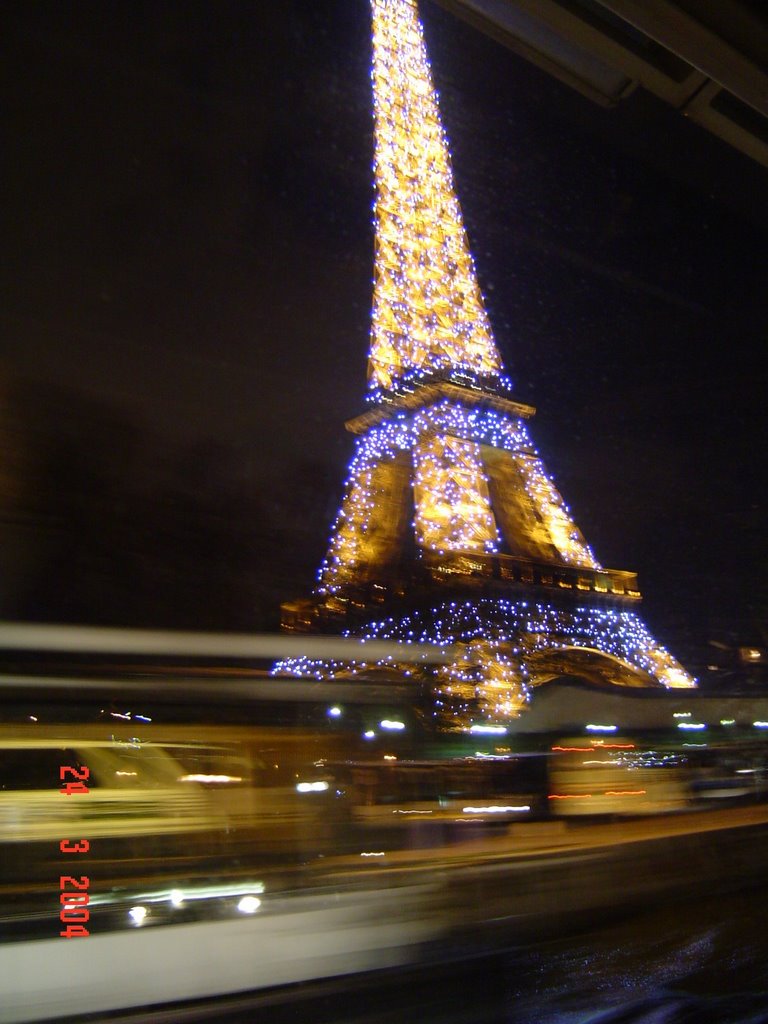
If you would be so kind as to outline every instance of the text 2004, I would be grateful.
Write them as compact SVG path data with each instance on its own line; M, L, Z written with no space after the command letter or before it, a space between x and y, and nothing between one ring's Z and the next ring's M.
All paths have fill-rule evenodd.
M61 875L60 880L60 919L65 928L60 933L61 937L69 938L89 936L89 932L85 925L89 920L89 896L88 891L90 880L88 876L82 874L79 878L69 875ZM88 794L89 769L85 765L78 768L68 766L60 766L60 781L65 784L60 788L60 794L70 797ZM66 854L79 854L88 853L90 848L89 840L81 839L74 841L65 839L60 841L60 852Z

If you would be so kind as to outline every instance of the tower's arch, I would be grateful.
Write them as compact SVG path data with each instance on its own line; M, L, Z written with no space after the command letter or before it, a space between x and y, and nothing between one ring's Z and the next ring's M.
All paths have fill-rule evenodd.
M557 678L565 676L580 678L590 683L601 686L634 688L661 687L661 683L654 677L629 661L610 653L594 648L563 645L532 653L528 660L530 686L538 686Z

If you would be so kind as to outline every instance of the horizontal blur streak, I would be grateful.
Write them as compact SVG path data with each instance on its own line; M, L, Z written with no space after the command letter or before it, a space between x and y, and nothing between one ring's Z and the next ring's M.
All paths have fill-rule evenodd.
M456 656L452 648L421 644L411 644L317 636L262 635L143 630L116 628L0 622L0 648L22 650L135 655L163 655L270 659L301 656L346 660L351 659L377 661L391 657L403 662L449 663Z
M308 700L353 700L358 704L371 704L412 699L416 687L414 683L382 684L360 678L357 682L341 681L330 683L289 678L251 678L243 671L233 678L212 669L213 674L201 679L185 676L178 678L162 676L163 700L168 703L187 704L192 699L205 700L214 695L218 704L227 703L276 701L300 704ZM104 675L97 678L83 678L71 676L0 674L0 691L35 691L49 693L110 694L114 699L118 694L135 697L141 695L151 698L157 695L158 679L154 674L147 678ZM111 713L110 718L144 721L143 716L135 714L131 716Z

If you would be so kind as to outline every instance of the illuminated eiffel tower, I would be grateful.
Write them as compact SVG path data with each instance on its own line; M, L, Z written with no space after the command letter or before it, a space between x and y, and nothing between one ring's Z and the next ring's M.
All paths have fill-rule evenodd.
M376 233L375 276L368 381L368 410L345 425L358 437L343 501L312 599L283 605L284 629L339 632L370 638L455 644L461 653L452 664L428 671L437 715L461 728L517 714L535 684L566 673L624 686L689 687L696 683L653 638L634 610L640 597L634 573L602 568L588 546L533 445L526 423L536 410L513 399L482 301L453 183L447 141L442 128L415 0L372 0L375 126ZM378 667L363 663L338 664L300 659L278 665L279 672L328 678L369 674Z

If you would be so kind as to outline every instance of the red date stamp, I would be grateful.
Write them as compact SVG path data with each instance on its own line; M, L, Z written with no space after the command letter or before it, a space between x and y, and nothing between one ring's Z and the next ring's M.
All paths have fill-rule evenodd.
M89 920L89 912L88 908L90 879L85 874L78 877L70 875L61 875L59 880L60 884L60 920L65 927L60 932L60 936L66 938L85 937L91 934L85 926ZM69 766L60 766L61 794L67 797L89 794L88 782L90 775L88 767L84 766L77 768ZM73 840L64 839L59 842L60 852L64 854L80 854L89 853L91 843L86 839Z

